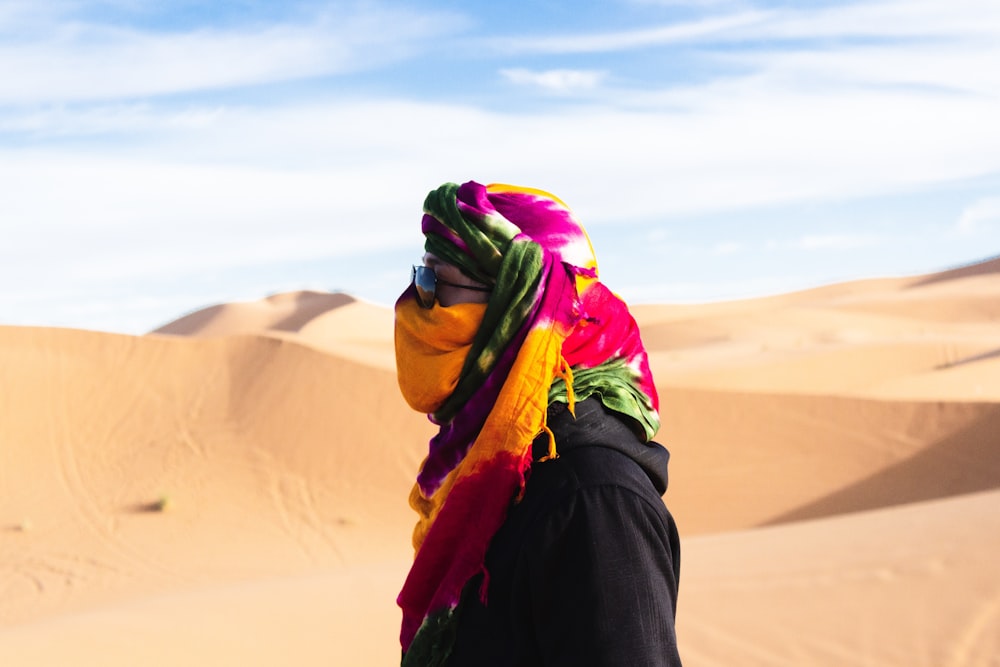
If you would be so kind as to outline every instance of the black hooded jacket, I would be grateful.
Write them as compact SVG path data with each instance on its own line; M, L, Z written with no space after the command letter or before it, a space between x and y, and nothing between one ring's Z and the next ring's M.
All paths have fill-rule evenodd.
M488 576L485 605L482 600L483 578L475 577L464 592L459 612L454 648L447 664L451 667L575 666L672 667L680 665L674 629L680 555L677 528L661 497L667 488L668 451L657 443L643 443L628 426L628 419L609 411L595 398L576 404L576 419L563 405L550 408L548 424L556 436L558 458L538 461L547 452L548 436L544 433L535 443L535 459L521 500L512 506L507 519L493 539L485 560Z

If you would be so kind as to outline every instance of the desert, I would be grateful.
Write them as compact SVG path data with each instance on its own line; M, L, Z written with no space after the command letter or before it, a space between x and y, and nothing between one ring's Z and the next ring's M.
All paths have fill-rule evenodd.
M338 293L305 291L208 306L140 336L67 328L0 325L0 665L391 665L399 662L397 594L413 553L408 538L415 517L405 501L433 426L404 405L395 381L391 308ZM1000 665L1000 319L1000 258L926 275L861 280L754 299L713 303L633 305L661 396L663 426L657 439L671 450L670 486L664 498L680 526L683 548L677 624L682 658L689 666L984 667Z

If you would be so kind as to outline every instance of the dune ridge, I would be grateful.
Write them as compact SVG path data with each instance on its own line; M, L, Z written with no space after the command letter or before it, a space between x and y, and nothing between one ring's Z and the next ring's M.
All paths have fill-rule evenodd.
M0 327L0 665L321 664L380 665L398 662L396 593L408 567L413 516L405 501L433 426L405 407L395 384L391 311L340 293L294 292L252 302L211 305L139 337L62 328ZM672 451L671 484L665 498L681 527L684 549L678 623L683 658L691 665L894 665L997 666L1000 653L1000 574L995 566L1000 515L1000 258L932 275L859 281L759 299L711 304L634 306L661 394L663 427L658 437Z
M1000 259L991 261L929 276L867 280L745 301L679 306L637 306L633 309L651 353L651 363L659 385L757 392L855 396L881 399L987 401L1000 401Z
M310 322L326 313L356 302L350 295L339 293L328 293L309 290L274 294L258 301L218 304L197 310L155 329L153 333L193 336L252 334L274 331L299 331Z

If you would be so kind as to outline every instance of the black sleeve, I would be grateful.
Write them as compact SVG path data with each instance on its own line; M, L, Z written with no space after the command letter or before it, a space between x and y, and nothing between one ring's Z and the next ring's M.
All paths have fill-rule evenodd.
M681 666L674 629L679 563L679 543L675 523L658 497L654 503L629 489L611 485L580 489L549 513L535 528L531 548L522 553L520 579L529 583L519 591L530 598L515 607L531 609L535 641L545 666L592 666L669 667Z

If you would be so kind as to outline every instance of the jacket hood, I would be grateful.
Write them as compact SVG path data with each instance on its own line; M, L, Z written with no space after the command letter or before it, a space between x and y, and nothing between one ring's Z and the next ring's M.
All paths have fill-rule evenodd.
M629 457L638 464L661 495L666 491L668 484L669 451L657 442L643 442L629 423L630 418L607 409L596 397L575 403L575 418L564 403L553 403L549 408L547 424L555 435L558 454L563 454L582 447L603 447L615 450ZM537 460L548 453L548 435L543 433L533 442L533 456Z

